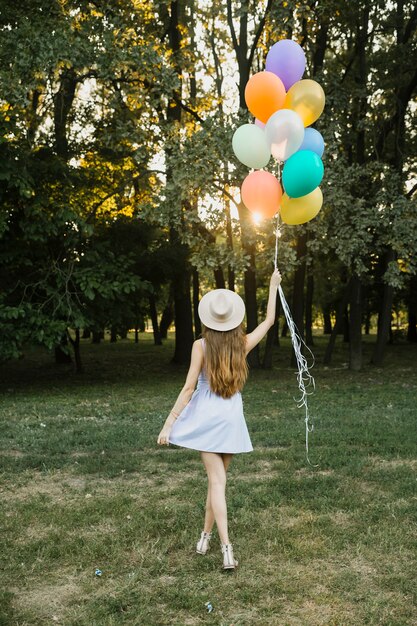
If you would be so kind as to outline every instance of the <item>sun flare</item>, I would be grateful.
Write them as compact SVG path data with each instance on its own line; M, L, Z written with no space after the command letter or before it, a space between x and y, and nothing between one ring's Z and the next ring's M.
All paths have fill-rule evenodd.
M260 213L254 212L252 214L252 220L256 226L260 224L262 220L262 216Z

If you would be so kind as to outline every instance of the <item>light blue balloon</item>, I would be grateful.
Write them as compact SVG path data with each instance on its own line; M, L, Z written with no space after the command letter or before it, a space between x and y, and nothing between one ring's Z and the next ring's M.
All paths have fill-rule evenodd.
M294 154L285 162L282 175L283 186L286 193L289 197L295 198L307 195L320 185L324 172L324 166L319 156L314 152L310 150L301 150Z
M305 128L304 137L303 141L298 151L305 150L309 150L314 152L320 157L322 157L324 150L324 140L320 132L313 128L307 127L309 128Z

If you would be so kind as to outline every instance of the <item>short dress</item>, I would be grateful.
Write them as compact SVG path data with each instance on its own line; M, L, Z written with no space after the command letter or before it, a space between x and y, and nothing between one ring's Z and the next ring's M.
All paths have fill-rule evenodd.
M214 393L210 388L205 369L204 364L198 378L197 386L189 402L179 415L173 425L168 439L169 443L186 448L202 451L224 453L239 453L252 452L253 448L244 416L241 391L226 399ZM201 341L205 352L205 339Z

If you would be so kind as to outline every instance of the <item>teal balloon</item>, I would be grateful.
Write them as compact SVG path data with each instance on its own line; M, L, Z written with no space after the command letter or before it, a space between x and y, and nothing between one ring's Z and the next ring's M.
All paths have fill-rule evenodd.
M235 131L232 141L233 150L238 159L245 165L250 168L256 169L260 169L266 166L270 159L271 155L264 130L255 124L244 124Z
M284 189L287 195L292 198L297 198L311 193L315 188L319 186L322 180L324 172L324 167L321 158L314 152L310 150L300 150L292 155L285 163L282 175L282 180Z

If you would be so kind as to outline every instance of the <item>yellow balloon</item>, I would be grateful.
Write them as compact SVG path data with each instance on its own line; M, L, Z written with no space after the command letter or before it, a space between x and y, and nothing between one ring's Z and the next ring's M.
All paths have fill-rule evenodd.
M320 188L316 187L313 191L306 195L296 198L290 198L285 192L282 197L280 214L282 221L289 225L297 225L305 223L314 218L319 212L322 206L323 200L323 196Z
M309 126L318 119L323 111L325 103L325 95L323 89L316 81L309 79L303 79L293 84L287 92L284 107L295 111L302 119L305 127Z

